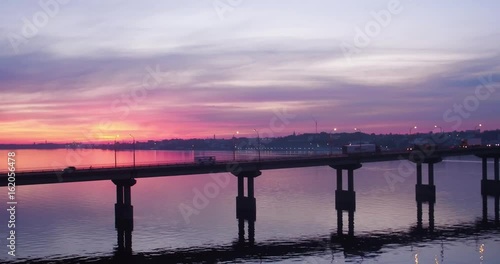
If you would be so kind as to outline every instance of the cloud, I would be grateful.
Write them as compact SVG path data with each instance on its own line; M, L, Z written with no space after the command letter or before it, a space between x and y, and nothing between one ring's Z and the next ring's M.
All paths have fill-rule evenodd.
M422 6L412 6L367 48L348 64L338 44L346 40L351 41L354 27L371 19L370 12L384 6L385 2L377 2L361 8L356 5L320 1L309 4L291 2L286 5L256 1L243 4L221 22L209 1L184 4L169 1L140 3L115 1L104 4L94 1L73 1L36 36L22 46L16 55L4 38L0 43L0 91L3 98L0 124L8 124L10 129L0 134L0 140L16 129L42 127L43 133L49 133L51 127L58 130L57 136L67 138L78 137L82 129L95 129L104 120L112 123L105 132L128 131L149 136L156 134L160 137L231 133L235 127L250 130L268 125L275 109L285 108L298 116L283 133L309 128L312 115L319 121L321 130L333 127L369 127L374 131L406 132L408 124L420 123L430 125L442 121L443 112L473 93L480 76L491 75L496 82L500 77L500 51L491 45L499 33L482 21L470 22L467 31L481 27L477 34L460 35L456 30L453 34L437 36L443 29L427 28L428 38L421 34L420 18L425 8L430 23L437 27L462 20L455 8L451 8L450 22L444 21L428 3ZM37 11L37 5L23 2L0 11L0 35L19 31L22 26L22 17ZM492 127L500 126L497 119L500 96L497 92L481 105L468 122L485 119ZM134 93L143 88L147 66L160 69L161 84L143 91L146 98L136 99ZM461 47L457 44L465 38L474 38L479 41ZM479 39L491 41L481 50ZM480 6L472 5L469 10L479 10Z

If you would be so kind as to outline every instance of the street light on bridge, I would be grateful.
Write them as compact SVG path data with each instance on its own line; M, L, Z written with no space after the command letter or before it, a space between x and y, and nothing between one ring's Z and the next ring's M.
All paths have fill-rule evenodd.
M318 124L317 120L313 117L313 119L315 123L315 134L319 133L318 132L317 127L318 129Z
M362 133L360 129L358 128L354 128L355 131L360 133L359 144L360 148L361 146L362 142L361 144Z
M257 134L258 154L258 160L260 163L261 158L260 149L260 135L257 129L254 129L254 130Z
M136 164L136 160L135 151L136 147L135 146L135 138L132 134L128 134L133 138L133 166L135 171Z
M233 145L233 161L235 161L236 155L236 141L235 134L239 134L239 131L236 131L236 133L232 135Z
M440 133L443 133L443 128L440 126L434 125L434 128L439 128L440 129Z
M330 134L329 140L330 142L329 141L330 147L330 154L331 156L333 152L333 148L332 133L333 131L337 131L337 128L333 128L335 129L331 130L329 134Z
M116 142L117 144L116 140L118 136L119 138L119 135L116 135L114 141L114 154L115 168L117 167L117 155Z

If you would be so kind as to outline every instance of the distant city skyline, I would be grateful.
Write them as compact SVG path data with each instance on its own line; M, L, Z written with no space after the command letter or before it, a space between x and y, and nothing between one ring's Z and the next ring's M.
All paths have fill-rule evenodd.
M398 133L464 130L494 130L500 128L500 30L497 25L500 2L383 0L356 2L319 1L229 1L223 0L183 1L51 1L6 1L0 11L0 85L3 100L0 112L0 144L44 142L110 142L119 134L121 141L179 138L229 138L239 130L240 136L255 137L256 132L276 136L321 131L354 132L355 127L364 133Z
M358 133L364 136L379 136L399 138L403 137L412 138L425 138L437 134L452 135L450 136L461 135L457 140L465 139L474 136L481 137L485 134L492 135L497 135L493 140L496 144L500 139L500 129L492 130L478 130L446 131L440 132L438 127L437 129L428 131L414 131L411 133L368 133L356 131L351 132L347 131L342 132L334 131L327 132L325 131L297 133L278 135L270 137L261 137L261 139L269 139L269 141L263 141L262 144L264 145L277 139L290 138L290 137L305 138L309 140L327 137L326 143L332 141L334 137L345 136L357 142L359 139ZM0 146L7 146L11 145L22 146L28 146L33 145L40 146L44 145L48 146L53 145L85 145L89 146L94 145L112 145L116 143L118 145L133 145L134 139L125 137L123 138L117 137L115 140L77 141L78 140L68 141L50 141L46 140L17 143L16 142L4 143L0 143ZM239 140L240 139L251 140L256 145L257 134L252 135L234 134L229 136L223 136L213 135L208 137L182 138L162 138L158 139L140 138L135 139L137 144L142 143L146 143L170 141L178 141L182 142L197 141L227 141L231 143L233 139Z

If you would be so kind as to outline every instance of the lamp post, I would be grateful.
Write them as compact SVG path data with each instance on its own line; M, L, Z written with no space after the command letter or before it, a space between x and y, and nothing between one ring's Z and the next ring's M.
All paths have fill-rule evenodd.
M361 136L362 138L361 130L359 128L355 128L353 129L357 132L360 132L359 145L361 149Z
M482 124L477 124L479 125L475 126L474 131L476 131L479 126L479 130L480 132L480 127L482 127Z
M417 129L417 126L414 126L410 128L409 131L410 136L412 134L412 130L415 129Z
M258 153L258 159L259 163L261 161L260 146L260 137L259 133L257 129L254 129L254 131L255 131L257 135Z
M118 136L119 138L119 135L116 135L114 141L114 155L115 169L117 166L117 155L116 142L117 144L116 140Z
M233 134L232 137L233 143L232 141L233 145L233 161L235 161L236 155L236 141L235 134ZM236 131L236 134L239 134L239 131Z
M330 155L334 154L333 153L333 146L332 135L332 131L337 131L337 128L334 128L334 129L330 131L329 143L330 145Z
M439 128L440 129L440 133L443 133L443 130L441 126L434 125L434 128Z
M315 123L315 133L317 136L318 130L317 131L318 124L317 120L313 117L313 119Z
M133 138L133 166L135 170L136 165L136 161L135 150L136 149L135 144L135 138L132 134L128 134Z

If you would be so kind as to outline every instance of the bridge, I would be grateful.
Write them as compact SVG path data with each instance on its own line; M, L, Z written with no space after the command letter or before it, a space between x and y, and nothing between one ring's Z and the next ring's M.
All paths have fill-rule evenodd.
M209 165L202 165L194 163L168 164L145 166L114 167L94 169L78 169L74 171L42 171L16 172L16 177L8 177L7 173L1 175L0 186L6 186L15 181L15 185L56 184L74 182L83 182L103 180L111 180L116 186L115 224L118 234L118 246L126 252L131 252L131 233L133 229L133 209L131 197L131 188L138 178L174 176L219 173L229 172L237 178L236 215L240 238L244 241L244 226L248 223L248 240L253 244L254 226L256 219L256 199L254 195L254 180L266 170L321 166L329 166L336 171L335 207L337 211L337 218L338 236L343 237L343 212L348 212L348 237L354 237L354 213L356 209L356 194L354 190L354 171L362 167L362 163L400 160L413 162L416 167L415 173L416 177L415 194L417 205L418 223L422 223L422 204L429 203L429 226L433 229L433 210L436 199L436 187L434 183L434 164L441 162L443 157L473 155L482 159L481 193L483 197L483 220L487 216L487 196L495 196L494 212L496 224L500 222L499 218L500 176L499 169L500 147L480 147L464 149L422 149L411 151L400 151L390 152L308 156L300 157L274 158L245 161L224 161ZM488 159L493 159L494 167L493 179L488 178L487 163ZM423 183L422 170L423 164L427 164L428 174L427 184ZM343 170L347 171L347 190L343 189ZM245 184L247 189L245 197Z
M332 167L353 164L359 164L371 162L376 162L400 160L410 160L418 163L418 159L429 159L429 157L442 157L471 155L493 157L500 155L500 147L483 147L485 148L465 149L458 149L430 150L429 152L415 151L399 151L375 153L369 153L350 155L341 154L331 155L296 156L263 159L259 161L255 160L236 160L217 162L214 165L204 166L199 165L193 162L185 163L130 166L95 168L79 168L72 172L64 172L62 167L58 170L20 171L16 171L15 186L24 185L48 184L105 180L120 180L134 178L161 177L230 172L234 174L242 172L307 167L324 166L328 166ZM4 174L0 175L0 186L7 186L8 180L7 172Z

